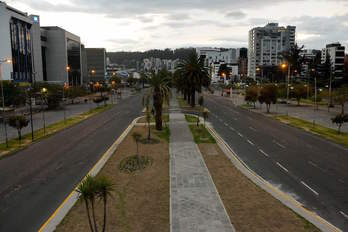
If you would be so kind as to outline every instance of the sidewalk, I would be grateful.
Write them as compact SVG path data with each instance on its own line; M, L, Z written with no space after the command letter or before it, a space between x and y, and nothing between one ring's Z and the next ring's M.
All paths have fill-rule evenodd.
M192 231L207 232L212 231L216 232L235 231L231 223L202 156L198 146L194 143L192 135L185 119L184 114L178 112L178 103L174 93L171 100L170 127L171 135L169 148L170 160L170 232L188 232Z

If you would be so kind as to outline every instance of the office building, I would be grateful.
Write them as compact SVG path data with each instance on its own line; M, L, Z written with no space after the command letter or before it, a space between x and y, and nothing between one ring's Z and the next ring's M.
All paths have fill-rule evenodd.
M82 82L85 84L89 82L90 82L88 73L87 60L87 54L85 46L82 43L81 45L81 60L82 76Z
M87 67L89 79L89 81L95 82L99 81L103 81L105 80L106 70L106 60L107 62L106 56L106 52L105 48L86 48L87 63Z
M48 82L55 83L68 83L75 86L82 84L81 49L81 45L79 37L59 27L41 27L41 42L43 74L43 80Z
M278 25L278 23L270 23L263 27L256 27L249 31L249 38L248 61L248 76L254 78L256 77L257 73L256 68L264 66L277 66L281 64L282 60L282 54L290 49L295 43L295 35L296 27L292 26L283 27Z
M16 82L31 82L35 79L38 81L42 80L42 66L40 61L41 57L40 50L40 25L39 16L29 15L9 6L5 3L0 1L0 59L10 59L13 63L2 65L2 80L12 80Z
M325 63L327 56L329 56L331 61L333 73L333 76L335 80L339 80L343 79L344 75L344 67L345 51L345 47L340 45L342 44L338 43L334 43L326 45L326 48L322 49L321 60L321 64Z

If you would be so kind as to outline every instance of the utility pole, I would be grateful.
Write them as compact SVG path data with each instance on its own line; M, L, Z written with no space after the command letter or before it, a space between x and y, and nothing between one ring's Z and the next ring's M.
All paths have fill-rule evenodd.
M330 112L330 108L332 105L332 75L333 71L331 67L330 68L330 72L329 87L329 97L328 108L328 112Z
M1 85L2 101L2 117L4 125L5 137L6 144L6 148L8 148L8 141L7 128L5 114L5 104L4 99L5 101L3 88L2 71L2 63L5 62L9 62L5 60L0 60L0 81Z
M290 85L289 87L290 83L290 68L291 64L289 62L288 64L288 70L287 85L287 104L289 104L289 94L290 90L289 92Z

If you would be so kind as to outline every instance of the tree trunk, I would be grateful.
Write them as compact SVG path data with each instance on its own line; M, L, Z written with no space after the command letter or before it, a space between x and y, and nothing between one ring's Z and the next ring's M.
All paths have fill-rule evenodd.
M191 106L192 108L195 107L195 91L196 90L192 89L191 94Z
M185 100L187 100L187 93L185 89L183 92L184 101Z
M188 91L187 93L187 103L190 104L191 104L191 95Z
M98 232L98 230L96 220L95 213L94 204L94 200L95 199L91 200L92 210L92 214L94 225L95 230L93 231Z
M95 232L94 231L91 220L89 209L88 201L89 200L85 199L85 203L88 219L89 225L91 232Z
M151 134L150 129L151 131L150 127L150 125L151 127L150 122L148 122L148 141L152 140L151 139L151 137L150 132Z
M266 104L267 112L268 113L270 113L270 104Z
M162 99L160 93L156 93L154 97L154 101L155 113L156 129L159 131L161 131L163 129L162 126L162 103L163 105Z
M104 208L104 212L103 225L102 232L105 232L106 226L106 215L107 209L106 211L107 201L107 197L106 193L103 194Z
M341 104L341 113L343 116L345 112L344 108L344 104L345 103Z
M18 129L18 135L19 143L21 143L21 138L22 140L21 135L21 131L22 130Z

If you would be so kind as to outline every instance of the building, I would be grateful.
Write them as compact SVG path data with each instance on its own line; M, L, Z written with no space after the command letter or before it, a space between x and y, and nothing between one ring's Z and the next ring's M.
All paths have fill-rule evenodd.
M240 51L240 53L238 61L238 67L240 79L241 78L247 77L248 67L248 52L247 48L241 48Z
M41 41L43 76L43 80L48 82L55 83L69 83L69 85L77 86L82 84L81 45L79 37L59 27L41 27Z
M99 81L104 81L105 79L106 74L107 70L106 71L107 63L106 52L105 48L86 48L87 61L87 65L89 80L90 81L94 82Z
M328 55L330 56L332 67L333 72L333 76L335 80L342 80L344 76L344 67L345 51L345 47L340 45L342 44L338 43L334 43L326 45L326 48L322 49L321 60L321 64L325 63L326 60Z
M257 73L256 68L263 66L277 66L281 64L282 60L282 53L289 50L295 43L295 35L296 27L292 26L283 27L278 25L278 23L270 23L263 27L258 27L254 28L249 31L249 38L248 61L248 77L256 78Z
M299 54L302 58L303 56L304 61L302 65L301 74L300 73L301 78L309 78L311 70L310 69L310 65L311 63L315 63L315 60L319 54L319 57L321 52L320 50L310 49L305 49Z
M180 60L178 59L173 60L169 59L163 59L151 57L149 58L145 58L143 61L143 68L145 72L153 72L158 73L159 70L164 69L172 73L174 73L178 66L180 62Z
M12 80L16 82L33 82L36 78L36 81L42 81L42 70L40 48L40 25L39 16L29 15L9 6L5 3L0 1L0 59L11 59L12 63L10 64L2 65L2 80Z
M87 53L84 45L82 43L81 46L81 59L82 75L82 81L84 84L89 83L90 80L89 77L88 69L87 64Z

